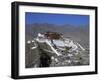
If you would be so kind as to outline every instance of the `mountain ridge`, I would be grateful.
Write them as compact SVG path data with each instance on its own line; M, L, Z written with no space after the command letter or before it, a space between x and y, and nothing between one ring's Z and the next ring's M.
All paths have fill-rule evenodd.
M63 37L70 37L74 40L78 42L83 44L84 45L89 45L89 26L79 27L80 26L75 26L67 24L63 25L58 25L46 23L41 24L39 23L34 23L32 24L26 24L25 27L25 37L26 35L25 40L28 41L26 40L31 40L36 37L37 37L38 32L39 33L48 32L46 31L55 32L61 33L65 36Z

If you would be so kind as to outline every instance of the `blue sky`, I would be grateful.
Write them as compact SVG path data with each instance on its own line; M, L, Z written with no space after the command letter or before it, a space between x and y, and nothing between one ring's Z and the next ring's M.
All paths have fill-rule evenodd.
M42 13L36 13L26 12L25 15L25 23L28 24L41 23L46 23L59 25L63 25L68 24L76 26L83 26L86 25L84 26L89 25L89 16L87 15L79 15L65 14L56 14Z

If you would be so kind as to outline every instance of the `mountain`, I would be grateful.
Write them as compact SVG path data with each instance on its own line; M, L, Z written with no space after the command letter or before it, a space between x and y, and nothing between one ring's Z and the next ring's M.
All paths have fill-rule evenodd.
M89 48L89 26L75 26L67 24L63 25L58 25L45 23L41 24L39 23L35 23L33 24L29 24L31 25L26 24L25 31L25 36L26 36L25 40L28 41L26 40L31 40L36 37L37 37L37 34L40 33L47 32L48 31L61 33L65 36L63 37L69 37L73 40L78 42L79 43L84 47Z

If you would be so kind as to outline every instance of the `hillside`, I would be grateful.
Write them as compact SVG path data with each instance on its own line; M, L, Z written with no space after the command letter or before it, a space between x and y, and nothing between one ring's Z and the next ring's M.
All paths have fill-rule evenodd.
M54 32L62 33L64 36L64 37L68 37L75 41L76 41L82 45L83 47L88 48L89 48L89 27L87 26L82 26L84 27L81 26L77 27L79 26L67 25L69 24L58 26L60 25L57 25L45 23L43 24L36 23L29 25L27 23L25 33L26 38L25 38L27 42L27 40L31 40L36 37L38 36L36 35L40 32L41 33L49 31Z

